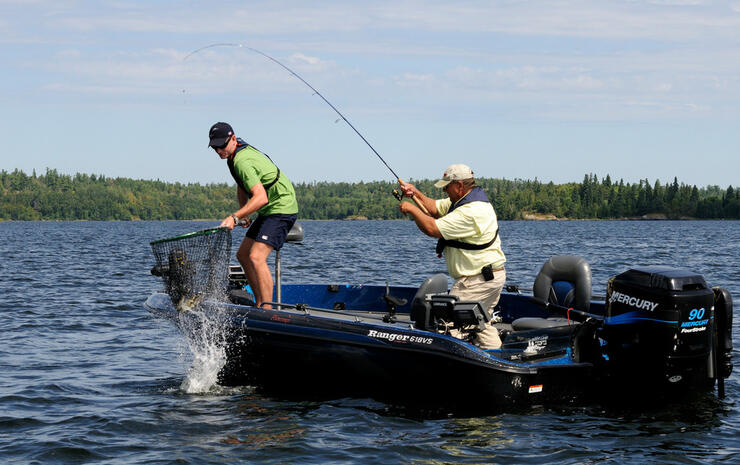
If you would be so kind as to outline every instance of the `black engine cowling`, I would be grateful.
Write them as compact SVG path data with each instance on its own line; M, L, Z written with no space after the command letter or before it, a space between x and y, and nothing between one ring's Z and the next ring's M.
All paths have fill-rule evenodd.
M610 279L607 288L604 338L608 343L606 352L610 363L616 371L632 377L635 382L663 381L669 384L684 383L710 383L715 378L714 317L714 307L715 295L702 276L685 270L663 267L644 267L631 269Z

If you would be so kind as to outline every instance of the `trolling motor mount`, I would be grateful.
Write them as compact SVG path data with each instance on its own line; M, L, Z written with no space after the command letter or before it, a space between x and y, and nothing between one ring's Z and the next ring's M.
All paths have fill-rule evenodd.
M387 323L395 323L397 320L395 313L398 306L402 306L406 304L407 300L403 298L400 298L390 295L389 285L386 281L386 292L382 297L385 303L386 303L387 311L386 315L383 316L383 321Z

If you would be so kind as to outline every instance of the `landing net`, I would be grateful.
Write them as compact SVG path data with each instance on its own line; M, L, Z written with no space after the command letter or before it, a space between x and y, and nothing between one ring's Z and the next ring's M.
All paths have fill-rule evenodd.
M150 242L156 261L156 265L151 273L162 277L166 291L171 298L174 305L180 310L188 309L205 297L217 296L223 294L228 278L231 249L231 231L226 228L213 228Z

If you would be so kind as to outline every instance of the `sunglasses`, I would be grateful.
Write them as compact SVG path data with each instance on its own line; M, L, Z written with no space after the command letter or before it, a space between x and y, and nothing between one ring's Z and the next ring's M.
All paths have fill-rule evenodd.
M231 137L229 137L225 143L223 145L219 146L213 146L211 147L215 150L221 150L225 149L228 144L230 143L231 139Z

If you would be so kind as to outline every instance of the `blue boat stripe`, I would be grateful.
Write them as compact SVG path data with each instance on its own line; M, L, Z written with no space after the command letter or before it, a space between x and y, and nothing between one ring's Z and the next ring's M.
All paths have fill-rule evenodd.
M630 312L618 316L605 318L605 324L618 325L625 324L629 324L633 323L637 321L651 321L659 323L668 324L677 324L679 320L664 320L655 318L651 318L636 316L637 312Z

